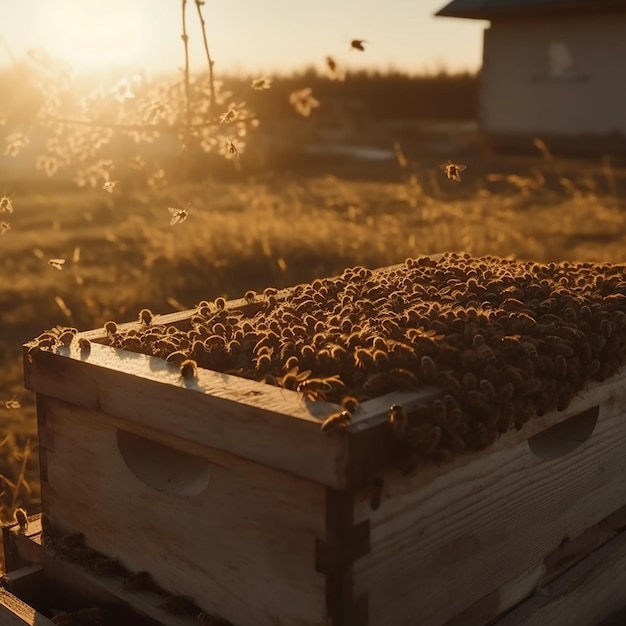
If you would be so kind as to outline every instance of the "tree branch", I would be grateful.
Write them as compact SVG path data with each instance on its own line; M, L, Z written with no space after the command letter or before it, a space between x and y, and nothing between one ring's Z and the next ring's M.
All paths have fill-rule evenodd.
M206 32L206 24L203 16L201 7L204 5L204 0L195 0L197 11L201 26L204 46L208 64L210 91L210 113L213 114L215 110L216 102L215 82L214 79L213 67L214 63L210 54Z
M186 8L187 0L182 0L182 33L181 37L183 41L184 47L185 66L184 69L184 82L186 105L187 126L191 127L191 105L190 82L190 75L189 52L188 42L189 38L187 33L186 22Z

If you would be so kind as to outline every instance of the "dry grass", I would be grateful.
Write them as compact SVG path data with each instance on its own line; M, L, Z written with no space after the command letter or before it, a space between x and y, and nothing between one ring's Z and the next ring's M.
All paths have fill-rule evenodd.
M406 257L443 251L467 251L474 255L491 254L543 261L582 260L626 262L626 210L615 195L604 195L586 171L566 178L552 191L540 174L486 176L460 185L446 180L434 165L394 182L347 181L333 177L273 179L227 184L210 183L172 189L165 195L126 193L120 184L111 195L101 190L60 193L20 189L13 199L12 230L0 238L0 361L4 375L0 380L0 411L3 427L0 443L0 474L5 476L0 513L3 519L11 518L17 505L35 513L39 505L34 398L22 388L21 344L46 329L58 324L88 328L102 325L107 319L132 319L143 306L162 313L219 296L239 297L247 290L286 286L337 273L352 265L378 267L403 261ZM167 206L182 207L190 202L188 220L170 227ZM49 258L66 258L64 269L59 272L47 264ZM8 410L4 402L17 395L22 407ZM72 260L75 248L81 248L78 262Z

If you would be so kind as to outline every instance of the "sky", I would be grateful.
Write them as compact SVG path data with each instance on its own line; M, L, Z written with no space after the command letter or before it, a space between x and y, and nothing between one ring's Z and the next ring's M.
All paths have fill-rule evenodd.
M445 67L450 70L477 70L481 65L482 33L488 22L435 17L434 13L448 3L443 0L206 0L203 11L207 26L208 40L216 72L254 74L286 73L309 66L323 67L324 58L330 54L346 69L394 69L417 73ZM183 47L181 39L181 0L0 0L0 65L9 64L12 57L19 59L30 49L41 48L53 56L67 61L78 71L90 71L122 66L151 73L175 71L183 65ZM206 66L203 44L194 0L187 0L187 15L191 67L202 71ZM349 41L356 38L366 40L365 52L349 50Z

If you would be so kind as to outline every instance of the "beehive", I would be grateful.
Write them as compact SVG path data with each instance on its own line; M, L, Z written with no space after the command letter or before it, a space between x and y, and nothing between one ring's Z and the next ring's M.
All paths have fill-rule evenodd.
M439 259L420 259L375 272L356 268L335 279L224 304L204 303L192 311L164 316L143 315L143 321L77 334L57 332L25 347L25 385L37 392L43 509L58 533L83 533L87 546L104 555L118 557L126 571L147 571L161 590L193 599L195 608L239 626L397 625L480 624L497 618L569 566L622 530L621 507L626 506L626 420L626 383L620 370L626 350L626 286L623 268L615 266L546 266L446 255ZM348 392L361 402L344 425L324 434L319 427ZM311 397L295 390L293 371L312 370L299 380L336 379ZM308 325L315 354L325 353L320 365L297 342L298 314ZM212 330L199 344L196 336L181 350L159 344L204 326ZM614 598L598 606L590 600L575 606L578 615L598 617L616 607ZM194 358L202 367L184 377L170 351ZM263 350L259 324L280 336L274 350ZM408 423L395 428L389 424L389 406L400 405ZM340 335L358 337L330 357ZM310 311L296 309L304 297ZM619 570L621 551L612 551ZM123 575L111 583L123 589Z

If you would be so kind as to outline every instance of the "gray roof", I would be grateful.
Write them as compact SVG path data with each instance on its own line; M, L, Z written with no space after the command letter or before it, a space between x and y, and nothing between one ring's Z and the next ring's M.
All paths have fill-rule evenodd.
M619 10L626 10L626 0L453 0L434 15L441 16L480 19L490 19L508 16L539 15L563 15L565 11L569 14L576 13L596 13Z

